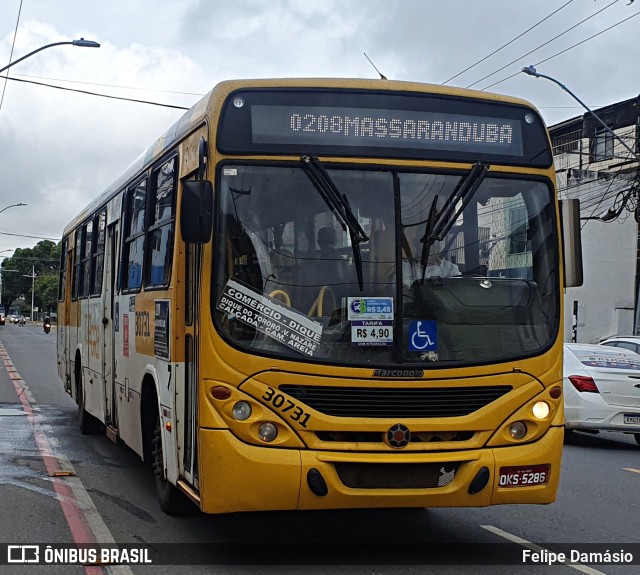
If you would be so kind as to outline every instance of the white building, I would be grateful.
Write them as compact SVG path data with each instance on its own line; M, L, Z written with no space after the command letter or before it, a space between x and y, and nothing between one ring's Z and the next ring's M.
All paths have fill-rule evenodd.
M565 341L591 342L616 333L623 334L640 333L639 281L640 277L640 237L638 233L638 194L640 190L638 154L638 132L640 125L640 96L593 111L616 134L615 138L590 112L549 127L554 153L560 198L579 198L581 203L582 235L584 282L581 287L567 289L565 296ZM619 140L624 141L637 155L632 155Z

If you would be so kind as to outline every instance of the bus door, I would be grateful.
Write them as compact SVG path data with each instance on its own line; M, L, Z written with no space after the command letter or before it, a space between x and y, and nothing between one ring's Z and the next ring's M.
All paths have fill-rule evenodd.
M184 379L184 404L179 408L184 412L178 417L184 421L181 431L181 440L183 447L183 454L180 464L182 474L190 484L199 489L198 471L197 424L198 394L198 355L199 323L200 311L199 307L201 286L202 246L194 244L185 244L185 293L184 318L178 318L184 320L185 332L184 342L185 346L184 360L185 364Z
M115 382L116 378L115 345L115 334L119 329L119 316L115 301L116 276L117 272L118 226L118 221L108 226L107 232L104 263L105 267L104 282L105 280L103 304L103 340L104 344L103 365L105 399L105 423L107 427L107 435L114 439L111 432L118 429L116 386Z
M73 253L74 242L65 239L62 246L64 262L64 268L62 274L60 295L62 302L62 306L58 305L58 353L64 355L63 367L65 373L58 373L64 382L65 390L72 395L73 365L75 349L70 350L70 333L72 328L71 319L73 272L74 268Z

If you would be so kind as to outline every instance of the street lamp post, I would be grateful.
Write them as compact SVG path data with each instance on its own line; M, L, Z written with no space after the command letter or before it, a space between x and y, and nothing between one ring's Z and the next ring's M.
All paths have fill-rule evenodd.
M544 78L551 81L557 85L571 96L595 118L613 138L622 144L628 152L629 151L636 160L640 159L638 153L634 152L606 123L569 89L563 84L554 78L544 74L538 73L533 65L524 67L520 70L525 74L540 78Z
M9 205L0 210L0 214L1 213L8 209L14 207L25 206L28 204L24 203L20 202L20 203ZM3 250L6 251L14 251L12 250Z
M5 71L14 65L45 49L61 45L71 45L83 47L100 47L100 44L97 42L80 38L79 40L65 41L48 44L41 47L12 62L0 69L0 73Z

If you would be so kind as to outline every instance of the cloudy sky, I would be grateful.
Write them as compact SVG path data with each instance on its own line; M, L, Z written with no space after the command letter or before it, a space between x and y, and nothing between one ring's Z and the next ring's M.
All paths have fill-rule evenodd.
M639 95L640 91L636 65L640 3L629 0L298 0L0 0L0 68L43 45L82 37L102 43L99 49L62 46L46 49L9 69L10 81L0 80L0 209L19 202L29 204L0 213L0 259L4 250L35 245L42 238L58 240L66 223L106 186L184 112L179 109L101 97L39 85L43 84L188 108L219 81L232 78L297 77L378 77L364 52L387 78L486 89L532 100L550 125L584 112L569 95L549 81L518 74L523 65L536 64L538 71L560 80L592 109Z

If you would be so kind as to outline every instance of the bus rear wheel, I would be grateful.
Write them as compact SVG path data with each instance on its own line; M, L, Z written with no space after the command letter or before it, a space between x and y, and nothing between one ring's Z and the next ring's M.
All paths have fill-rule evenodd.
M184 510L184 498L177 488L167 481L165 477L160 417L157 417L153 438L152 462L156 485L156 491L160 507L162 511L170 515L178 515Z

